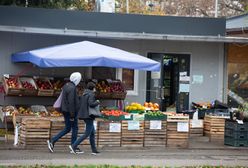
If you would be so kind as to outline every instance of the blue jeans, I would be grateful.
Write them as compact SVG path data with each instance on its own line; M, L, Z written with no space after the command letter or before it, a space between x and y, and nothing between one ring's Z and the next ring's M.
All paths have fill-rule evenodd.
M91 149L94 153L96 151L95 138L95 132L94 123L93 125L94 120L92 119L84 119L84 121L86 124L86 128L84 134L79 137L72 145L73 150L74 149L78 148L76 147L87 138L89 137L91 148Z
M73 121L70 121L70 113L63 113L64 116L65 128L56 135L51 139L51 143L55 144L59 139L71 131L72 128L71 140L71 144L72 144L76 141L78 132L78 121L76 117L75 117ZM77 116L76 114L75 116Z

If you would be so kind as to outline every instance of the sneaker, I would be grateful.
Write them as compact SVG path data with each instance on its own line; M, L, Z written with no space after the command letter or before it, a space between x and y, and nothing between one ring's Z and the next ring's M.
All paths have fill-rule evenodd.
M53 148L54 148L53 142L52 144L49 139L48 141L47 139L47 144L50 151L52 154L54 152Z
M95 155L97 155L101 153L99 151L95 151L90 154Z
M81 148L76 148L75 151L77 154L83 154L85 152L80 149ZM71 150L70 153L73 153Z
M74 154L77 154L75 150L75 148L74 150L70 144L69 147L71 151L70 152Z

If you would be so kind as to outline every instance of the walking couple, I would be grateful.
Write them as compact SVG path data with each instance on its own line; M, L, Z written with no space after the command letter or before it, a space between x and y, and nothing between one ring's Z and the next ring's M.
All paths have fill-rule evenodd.
M88 137L89 137L92 153L94 156L101 152L96 150L95 138L94 117L89 116L89 112L88 107L96 107L100 102L95 99L94 88L95 90L95 84L92 82L88 82L86 88L83 93L83 95L79 97L77 93L76 87L81 80L81 75L79 72L75 72L70 75L70 81L65 84L62 89L62 97L60 110L64 116L65 128L56 135L49 140L47 140L48 147L51 153L54 151L54 146L57 141L72 130L71 139L71 145L68 146L73 154L85 153L79 149L78 145L82 142ZM78 129L78 120L84 120L86 127L84 134L77 139Z

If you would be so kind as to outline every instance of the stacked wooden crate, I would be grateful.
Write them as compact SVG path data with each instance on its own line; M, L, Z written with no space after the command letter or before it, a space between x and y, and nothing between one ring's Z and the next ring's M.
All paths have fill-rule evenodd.
M64 121L65 120L61 117L53 117L55 118L51 118L51 134L50 136L51 138L58 134L61 130L63 130L65 126ZM72 132L70 132L64 136L56 142L56 146L67 146L71 144L71 136ZM81 120L79 120L78 123L78 136L77 138L81 136L84 132L85 128L85 123ZM89 145L89 140L87 139L81 144L84 145ZM96 141L95 141L97 145L97 127L96 129L96 133L95 137Z
M206 115L204 118L204 135L209 137L209 141L212 142L223 142L224 140L224 133L225 121L226 117L218 116L214 116Z
M167 147L174 147L183 148L187 148L189 144L189 116L168 116L167 119Z
M121 146L126 147L143 147L144 137L144 121L124 121L124 120L120 122L122 122L121 139Z
M98 124L99 131L98 132L99 137L98 138L98 146L102 147L103 146L121 146L121 122L119 121L99 121Z
M190 137L199 137L203 136L203 120L197 120L199 119L195 120L192 120L191 118L190 123Z
M48 140L50 136L50 131L51 123L49 119L41 118L40 119L34 118L23 118L21 123L20 134L20 144L26 147L27 148L31 148L44 147L46 144L46 140Z
M166 145L166 136L167 122L162 120L149 120L151 121L146 121L144 122L145 126L144 131L144 145L145 147L152 146L160 146L165 147Z

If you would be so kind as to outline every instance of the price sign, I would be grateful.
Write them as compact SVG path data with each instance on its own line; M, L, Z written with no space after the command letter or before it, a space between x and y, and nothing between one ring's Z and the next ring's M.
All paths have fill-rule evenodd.
M151 120L150 123L150 129L154 129L161 130L162 126L162 124L161 120Z
M140 125L139 121L128 121L128 130L140 130Z
M109 126L109 132L121 132L121 124L119 123L110 123Z

